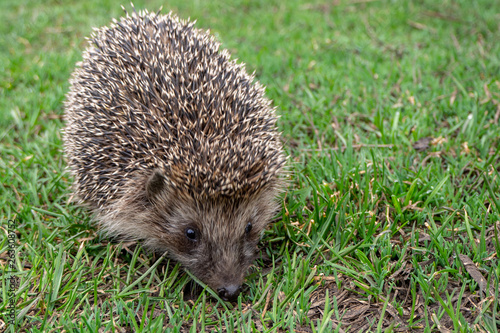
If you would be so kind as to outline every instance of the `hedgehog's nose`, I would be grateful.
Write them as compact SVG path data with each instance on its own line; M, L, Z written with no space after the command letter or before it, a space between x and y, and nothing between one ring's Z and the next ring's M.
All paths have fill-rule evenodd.
M217 291L220 297L225 301L232 301L236 300L237 297L241 291L241 286L237 285L228 285L228 286L221 288L220 287Z

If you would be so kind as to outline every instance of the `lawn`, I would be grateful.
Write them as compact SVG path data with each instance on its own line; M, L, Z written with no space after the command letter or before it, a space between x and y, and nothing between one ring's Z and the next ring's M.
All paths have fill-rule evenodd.
M177 264L134 243L117 243L100 235L87 211L69 202L71 182L62 153L63 103L70 75L93 28L104 25L124 14L118 1L1 0L0 9L0 183L0 331L11 332L163 332L235 331L242 332L497 332L500 328L499 284L500 272L500 3L496 0L391 1L387 0L239 1L133 1L138 9L173 11L181 17L197 20L196 27L210 30L264 84L280 115L279 126L289 161L289 186L281 198L282 208L260 242L260 254L236 303L225 303Z

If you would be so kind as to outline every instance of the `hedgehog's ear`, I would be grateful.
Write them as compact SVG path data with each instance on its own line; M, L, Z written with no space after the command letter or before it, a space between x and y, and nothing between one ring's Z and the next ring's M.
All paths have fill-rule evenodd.
M147 181L146 186L146 191L148 199L153 200L163 189L165 185L165 181L163 173L159 170L154 170L153 174L151 175Z

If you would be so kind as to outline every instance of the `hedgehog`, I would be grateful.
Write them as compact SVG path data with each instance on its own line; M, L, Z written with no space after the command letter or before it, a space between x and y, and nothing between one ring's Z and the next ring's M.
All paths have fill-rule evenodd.
M210 32L195 28L193 21L181 19L171 12L167 14L135 10L108 25L93 31L86 48L70 79L70 86L65 102L64 150L73 182L73 195L79 203L89 208L100 230L111 237L129 241L138 241L147 249L167 254L211 288L224 300L233 300L240 294L246 273L256 257L259 239L279 208L278 197L284 186L284 168L286 160L277 125L276 109L265 95L265 88L246 70L244 65L233 59Z

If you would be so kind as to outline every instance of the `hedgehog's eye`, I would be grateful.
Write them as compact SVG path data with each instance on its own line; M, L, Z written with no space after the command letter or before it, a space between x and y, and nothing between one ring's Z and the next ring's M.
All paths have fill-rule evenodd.
M252 229L252 225L250 221L246 226L245 229L245 233L248 234L250 233Z
M195 230L191 228L187 228L185 232L187 238L191 241L197 241L197 234Z

